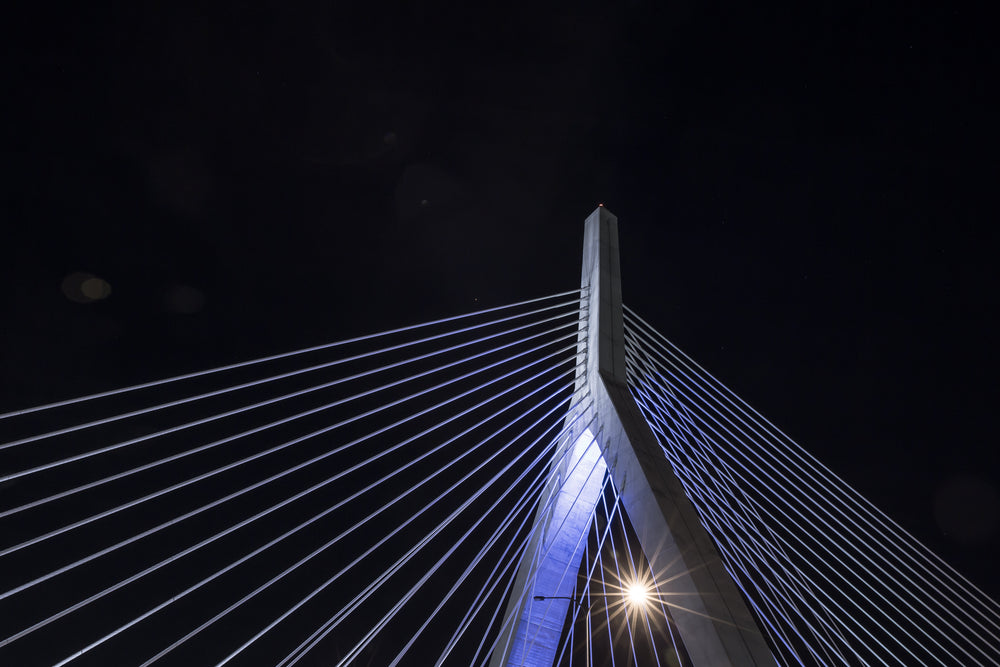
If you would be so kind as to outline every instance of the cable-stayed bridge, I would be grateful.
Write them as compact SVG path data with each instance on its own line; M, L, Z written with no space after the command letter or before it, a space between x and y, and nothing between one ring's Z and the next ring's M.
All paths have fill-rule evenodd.
M602 207L587 219L581 289L1 415L0 664L23 665L931 665L1000 665L1000 606L942 561L621 303L616 220Z

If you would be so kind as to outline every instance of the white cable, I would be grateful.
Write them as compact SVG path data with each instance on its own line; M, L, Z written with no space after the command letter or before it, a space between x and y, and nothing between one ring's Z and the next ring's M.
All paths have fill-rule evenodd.
M362 336L310 347L200 371L180 375L136 385L107 391L0 414L0 420L44 410L111 396L211 374L327 349L458 320L489 313L580 293L580 289L576 289L560 293L464 314ZM576 304L578 300L574 300L551 306L545 310ZM487 323L487 325L523 316L532 313L525 313Z
M279 508L289 504L312 492L337 480L347 473L340 473L305 490L182 551L108 588L1 641L1 647L138 579L262 517ZM213 506L217 505L245 492L251 488L255 488L328 456L335 452L328 452L311 460L282 472L254 485L211 503L99 552L50 573L5 593L4 597L25 589L129 543ZM355 469L383 457L422 436L497 398L502 394L488 398L477 405L436 424L417 435L378 453L350 470ZM338 448L341 450L391 428L401 421ZM576 357L571 357L556 363L555 368ZM464 395L460 394L438 405L449 403ZM506 391L511 391L521 385L515 385ZM429 412L437 405L418 414ZM534 379L529 377L523 384Z
M930 606L929 603L921 601L914 595L915 591L913 589L912 580L910 580L910 585L904 585L898 584L893 590L894 594L899 598L901 602L909 607L912 611L916 611L906 600L898 596L901 591L909 592L912 596L913 594L915 600L918 600L919 603L923 605L928 612L936 616L939 620L944 621L937 613L935 609L941 605ZM856 551L859 546L870 546L872 540L854 540L850 544ZM943 650L947 650L937 642L934 638L929 636L924 628L919 625L920 624L915 624L914 628L915 627L925 634L929 639L937 644ZM964 653L968 654L963 647L954 642L954 638L952 637L952 633L942 635L954 644L957 648ZM874 561L862 551L857 552L863 557L881 570L884 575L888 573L881 569L876 561ZM748 450L746 448L742 448L738 451L746 457L751 451L759 454L762 450L758 449ZM843 524L839 524L839 521L834 517L824 510L823 510L825 514L838 523L842 528L847 528ZM825 520L817 515L811 510L807 510L814 516L821 521L825 523ZM973 630L963 623L962 622L963 627L977 635ZM890 553L894 553L889 546L882 547ZM975 650L986 655L980 647L975 647ZM848 554L845 552L846 555L853 560L857 565L861 565ZM771 479L770 474L765 471L761 471ZM876 589L872 588L876 595L881 595ZM720 424L721 428L728 429L725 426ZM713 428L710 424L706 424L709 428ZM878 543L877 537L874 543ZM655 381L657 381L656 378L651 378ZM770 463L766 465L770 467ZM936 624L932 626L932 627L936 627ZM756 466L757 468L757 464L752 464ZM945 611L949 611L946 608ZM892 621L891 617L889 620ZM897 568L897 573L899 572ZM888 564L891 566L891 563ZM660 376L661 378L664 376ZM699 416L699 420L701 419Z

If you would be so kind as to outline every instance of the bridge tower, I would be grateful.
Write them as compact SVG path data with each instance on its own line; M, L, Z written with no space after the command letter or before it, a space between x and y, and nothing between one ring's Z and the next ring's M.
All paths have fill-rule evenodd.
M741 594L627 387L618 241L617 218L601 205L586 219L581 284L583 290L578 351L586 360L577 373L574 402L586 397L592 407L576 424L573 436L555 453L535 522L534 538L528 545L507 606L503 633L492 658L491 667L520 666L549 667L553 664L570 602L569 598L583 554L591 516L599 500L604 476L608 471L662 593L668 597L675 626L695 667L744 666L769 666L777 664Z

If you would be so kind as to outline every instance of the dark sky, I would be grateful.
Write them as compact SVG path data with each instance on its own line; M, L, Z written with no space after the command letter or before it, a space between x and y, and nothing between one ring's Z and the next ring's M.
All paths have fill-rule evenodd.
M994 597L1000 596L1000 458L997 453L996 264L994 80L997 58L987 17L951 3L793 3L799 6L706 2L684 4L636 1L616 3L271 3L211 3L190 12L173 4L123 3L116 8L51 7L10 26L16 34L4 44L3 235L0 395L5 410L560 291L578 285L582 220L601 201L620 218L625 302ZM79 271L107 281L108 297L81 304Z

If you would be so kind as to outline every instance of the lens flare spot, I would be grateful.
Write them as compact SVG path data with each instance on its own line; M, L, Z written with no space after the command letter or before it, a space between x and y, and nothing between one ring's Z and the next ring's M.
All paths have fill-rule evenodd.
M77 303L89 303L105 299L111 295L111 286L107 281L92 274L83 272L75 272L68 275L62 280L61 289L66 298Z
M103 299L110 295L110 285L105 281L96 277L84 280L80 287L82 293L90 299L95 300Z

